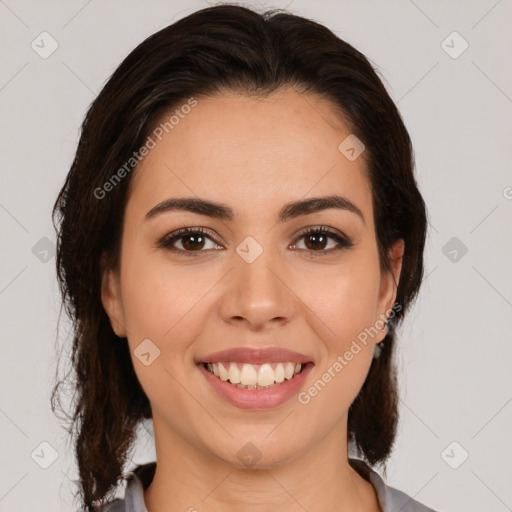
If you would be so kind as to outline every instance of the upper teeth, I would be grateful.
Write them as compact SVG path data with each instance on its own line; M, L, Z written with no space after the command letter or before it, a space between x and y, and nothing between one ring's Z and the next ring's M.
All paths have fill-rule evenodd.
M207 363L208 370L224 381L228 380L233 384L269 386L275 383L281 383L286 379L290 379L301 370L302 366L300 363L287 362L274 364L267 363L260 365L254 365L246 363L225 363L220 362L216 363Z

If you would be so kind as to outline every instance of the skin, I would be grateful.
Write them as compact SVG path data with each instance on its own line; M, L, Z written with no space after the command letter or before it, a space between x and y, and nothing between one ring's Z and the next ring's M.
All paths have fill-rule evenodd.
M373 357L374 345L383 339L386 331L381 331L305 406L295 397L270 410L239 409L218 396L195 365L194 359L216 351L243 346L256 347L279 346L309 355L315 364L302 389L307 390L345 352L360 332L371 326L394 305L404 249L401 239L390 251L393 274L380 271L373 218L372 197L363 156L350 162L337 147L351 132L327 99L286 88L264 98L225 93L202 99L150 152L135 172L124 218L120 267L103 274L102 301L117 335L128 339L136 374L152 405L157 462L155 478L143 495L148 511L242 511L380 511L374 487L349 466L347 447L347 411L363 384ZM147 212L166 198L195 196L227 204L238 213L234 221L221 220L187 211L170 211L144 221ZM361 209L365 221L349 210L329 209L277 223L277 214L286 202L335 194L346 196ZM174 241L175 248L195 253L196 257L158 247L158 240L183 227L203 227L217 239L198 246L189 236ZM333 252L338 242L329 238L326 245L299 235L304 228L322 226L344 233L355 246ZM250 265L235 250L248 235L262 246L264 252ZM150 338L161 354L147 367L133 353L142 340ZM245 467L236 454L247 442L254 443L262 456L254 468Z

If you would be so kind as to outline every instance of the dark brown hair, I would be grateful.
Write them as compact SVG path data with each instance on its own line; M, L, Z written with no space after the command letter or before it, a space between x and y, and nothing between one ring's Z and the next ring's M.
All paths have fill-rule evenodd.
M423 273L423 253L426 231L426 209L415 181L412 144L397 108L366 57L321 24L277 9L260 14L243 6L226 4L202 9L155 33L135 48L117 68L87 112L74 160L54 206L53 219L57 235L57 273L64 304L73 324L72 366L75 374L72 424L76 430L75 451L79 471L81 496L84 506L100 505L110 498L120 480L140 422L151 417L150 404L135 374L126 340L119 339L114 333L100 299L102 271L108 266L115 269L118 261L125 204L133 172L129 172L109 188L108 196L101 198L98 192L144 143L162 115L191 97L198 98L225 91L265 95L287 86L326 98L351 125L351 130L364 144L368 175L372 190L374 217L381 268L389 271L388 250L399 238L406 242L396 301L400 306L390 321L380 356L374 359L365 382L348 412L349 444L370 464L382 463L390 455L397 427L397 393L393 357L395 329L418 292ZM59 402L61 381L52 390L52 411Z

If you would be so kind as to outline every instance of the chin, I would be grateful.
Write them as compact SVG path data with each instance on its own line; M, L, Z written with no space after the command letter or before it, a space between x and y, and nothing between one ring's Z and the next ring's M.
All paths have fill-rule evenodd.
M265 426L265 433L252 435L245 430L243 436L230 438L228 443L224 440L215 447L211 447L211 453L218 457L230 466L241 469L245 468L250 469L272 469L286 464L292 461L299 456L301 451L299 448L301 441L294 442L289 437L283 436L280 437L276 436L272 439L265 437L273 430ZM220 445L221 451L218 450Z

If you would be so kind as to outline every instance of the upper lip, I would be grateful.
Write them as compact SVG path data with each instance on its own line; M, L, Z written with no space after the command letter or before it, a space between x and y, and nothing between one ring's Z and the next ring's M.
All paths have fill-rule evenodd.
M197 359L197 363L212 363L226 361L231 361L252 364L274 363L281 362L294 362L304 364L312 361L311 357L297 352L282 348L277 347L259 348L241 347L239 348L229 349L213 353Z

